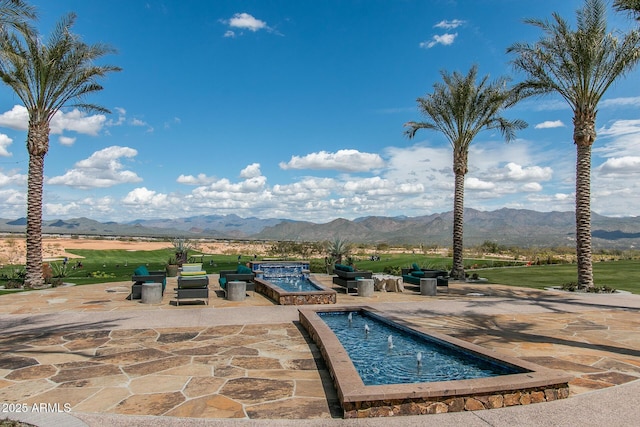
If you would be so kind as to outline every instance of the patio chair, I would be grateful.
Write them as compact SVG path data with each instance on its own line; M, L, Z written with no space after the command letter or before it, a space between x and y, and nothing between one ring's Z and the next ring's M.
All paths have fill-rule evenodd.
M174 289L176 293L176 305L179 305L181 300L188 299L203 299L208 306L208 301L209 293L208 288L209 280L206 271L202 270L202 263L192 263L190 264L183 264L182 269L177 279L178 287Z
M162 283L162 293L163 295L166 287L166 271L148 271L147 267L143 265L136 268L132 277L133 284L132 286L131 293L128 299L132 300L137 299L141 299L142 287L143 283Z

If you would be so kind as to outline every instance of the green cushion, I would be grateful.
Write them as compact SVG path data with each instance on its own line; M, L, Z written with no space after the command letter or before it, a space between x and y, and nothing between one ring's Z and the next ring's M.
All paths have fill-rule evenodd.
M150 275L146 266L138 266L134 271L134 275L137 276L143 276Z
M236 272L238 274L251 274L252 272L252 270L250 268L243 265L238 265Z
M415 277L423 277L425 276L425 272L423 271L413 271L409 274Z
M184 271L179 274L182 276L202 276L207 274L206 271Z
M417 263L413 263L412 266L412 270L416 271L420 271L421 269L418 265Z
M221 288L224 289L226 288L227 279L224 277L220 277L219 279L219 283Z

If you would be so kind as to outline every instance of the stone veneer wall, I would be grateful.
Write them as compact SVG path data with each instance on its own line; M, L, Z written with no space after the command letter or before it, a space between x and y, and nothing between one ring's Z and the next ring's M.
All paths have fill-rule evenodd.
M390 401L363 402L347 403L343 404L344 418L358 418L411 415L419 415L501 408L511 406L532 404L566 398L569 396L569 389L567 384L549 387L489 394L458 397L422 399L409 399Z

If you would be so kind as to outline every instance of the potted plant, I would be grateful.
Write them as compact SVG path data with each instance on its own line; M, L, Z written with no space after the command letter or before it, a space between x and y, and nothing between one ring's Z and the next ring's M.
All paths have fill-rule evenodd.
M178 271L179 267L175 257L170 257L166 266L166 269L167 277L175 277L178 275Z
M188 256L188 251L194 246L191 242L186 239L182 238L177 238L172 241L173 248L174 246L176 264L179 266L187 262Z

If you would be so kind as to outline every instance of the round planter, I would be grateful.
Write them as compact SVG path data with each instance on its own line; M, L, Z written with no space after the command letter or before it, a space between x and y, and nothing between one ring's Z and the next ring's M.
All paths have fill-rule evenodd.
M166 269L167 277L177 277L178 272L178 268L179 268L177 264L170 264L166 266Z

